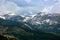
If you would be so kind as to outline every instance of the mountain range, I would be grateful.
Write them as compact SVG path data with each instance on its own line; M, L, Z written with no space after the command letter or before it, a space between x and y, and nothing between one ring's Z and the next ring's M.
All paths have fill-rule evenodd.
M60 14L58 13L52 13L54 14L51 13L42 12L29 16L16 15L11 13L0 16L0 32L3 32L5 34L12 35L16 37L17 39L18 40L60 40Z

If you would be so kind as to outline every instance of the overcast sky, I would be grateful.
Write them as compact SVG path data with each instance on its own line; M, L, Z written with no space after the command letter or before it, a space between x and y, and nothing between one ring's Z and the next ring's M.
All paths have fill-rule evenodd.
M34 13L45 12L49 12L56 13L54 12L59 13L60 13L60 0L0 0L0 15L8 13L13 13L18 14L22 15L21 14L25 15L36 14Z

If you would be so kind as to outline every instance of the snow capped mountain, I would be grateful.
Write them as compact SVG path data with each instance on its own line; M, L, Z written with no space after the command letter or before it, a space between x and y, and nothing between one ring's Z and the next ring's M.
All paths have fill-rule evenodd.
M27 20L27 24L32 25L32 27L38 30L50 33L55 33L60 35L59 32L60 34L60 14L59 13L55 13L51 14L53 13L49 14L51 13L45 14L44 14L41 12L39 13L32 18L33 19Z
M18 21L23 21L25 18L19 15L17 15L13 13L9 13L2 16L7 20Z
M3 15L6 19L10 19L12 17L16 15L13 13L9 13L4 15Z
M10 13L0 16L0 18L7 20L17 21L21 22L19 21L26 22L28 20L29 20L33 17L31 16L27 16L21 15L17 15L13 13Z
M25 22L31 18L29 17L25 17L24 22Z
M0 18L7 19L8 20L19 21L28 22L34 25L36 25L48 23L49 25L54 24L60 23L59 16L60 18L60 14L59 13L55 13L51 14L53 13L40 12L40 13L28 16L21 15L17 15L13 13L9 13L2 16L0 16Z
M55 13L55 14L46 13L42 12L44 13L41 12L36 15L31 19L30 20L33 25L38 24L42 24L47 23L51 25L52 24L60 23L59 19L60 15Z
M21 22L25 22L27 26L28 24L29 27L31 27L36 30L37 28L37 30L41 30L45 32L50 32L51 33L52 32L57 33L55 32L59 32L60 28L59 23L60 25L60 14L58 13L52 13L54 14L51 13L41 12L34 15L28 16L21 15L17 15L13 13L6 14L2 16L0 16L0 18L7 20L9 20ZM31 25L29 25L29 24L30 24Z
M13 13L9 13L7 14L11 16L15 15L17 15Z
M39 14L42 16L49 14L48 12L40 12Z
M35 17L37 14L33 14L35 15L31 15L31 18Z
M1 16L0 17L0 18L5 19L5 17Z

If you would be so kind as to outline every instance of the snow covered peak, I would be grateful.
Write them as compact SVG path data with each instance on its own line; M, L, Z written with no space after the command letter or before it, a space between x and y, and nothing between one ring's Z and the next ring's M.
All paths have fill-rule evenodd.
M8 15L12 16L16 14L14 13L8 13Z
M50 19L48 19L44 20L48 23L50 22Z
M31 18L29 17L25 17L24 22L25 22Z
M43 12L39 15L43 16L49 14L48 12Z
M41 24L45 24L45 23L50 25L60 23L60 14L54 13L56 14L50 13L52 14L44 12L41 12L36 15L33 15L33 19L32 17L29 23L34 24L32 25Z
M22 17L26 17L24 15L20 15Z
M1 16L0 17L0 18L5 19L5 17Z
M36 16L38 14L33 14L35 15L31 15L32 18Z

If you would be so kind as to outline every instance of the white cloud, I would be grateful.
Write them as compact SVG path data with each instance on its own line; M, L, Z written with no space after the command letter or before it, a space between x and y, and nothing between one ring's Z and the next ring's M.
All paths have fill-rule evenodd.
M53 9L52 10L53 13L60 13L60 0L53 0L56 2Z
M39 12L40 12L40 8L34 7L21 7L22 10L20 11L19 12L26 15L29 14L35 14Z
M2 1L1 5L3 6L0 6L0 15L3 14L9 13L9 12L18 14L22 13L23 14L29 14L27 13L31 14L40 12L40 9L34 6L28 6L24 7L16 6L18 5L14 2L10 1L3 0L5 1ZM33 0L23 0L21 1L25 1L28 2L28 3L32 1ZM19 0L20 3L21 0ZM14 0L16 1L18 0Z
M28 3L29 3L33 0L24 0Z
M48 6L44 8L43 9L41 12L50 12L54 6Z
M15 13L19 11L20 11L21 8L14 3L12 2L7 1L9 2L7 2L3 4L0 4L3 6L0 6L0 14L4 14L3 13L5 14L11 12L11 13Z
M59 2L56 2L56 5L53 5L53 4L52 5L44 4L43 1L46 1L46 2L51 0L43 0L43 1L40 0L37 0L37 2L35 2L35 1L33 2L32 0L19 0L17 1L17 0L9 0L9 1L6 1L6 0L0 0L0 14L4 13L5 14L5 13L8 13L11 12L11 13L24 14L26 15L26 14L34 14L39 12L42 11L42 12L60 12L60 0L55 0ZM31 5L33 5L32 7ZM22 6L21 6L22 5ZM42 8L43 8L43 9ZM41 9L42 9L42 10Z
M60 4L57 5L56 4L52 10L52 12L56 13L60 13Z
M32 15L33 14L40 12L40 8L34 7L28 7L28 9L31 13L32 11Z

